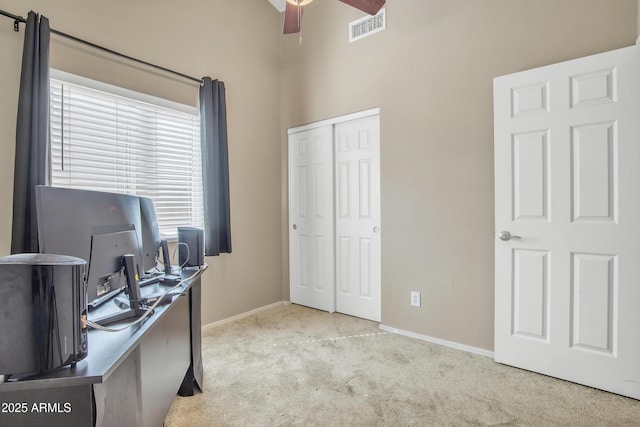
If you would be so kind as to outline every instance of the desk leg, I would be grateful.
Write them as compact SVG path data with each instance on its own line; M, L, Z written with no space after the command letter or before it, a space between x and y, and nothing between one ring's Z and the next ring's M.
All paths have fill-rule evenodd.
M203 368L201 347L201 280L199 277L193 284L189 291L189 304L191 323L190 333L191 339L191 363L178 392L179 396L192 396L197 389L203 391Z

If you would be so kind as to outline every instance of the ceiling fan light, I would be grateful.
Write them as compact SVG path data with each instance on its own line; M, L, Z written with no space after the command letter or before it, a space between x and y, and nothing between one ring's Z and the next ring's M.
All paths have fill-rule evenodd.
M312 2L314 0L299 0L299 3L298 0L285 0L289 3L295 6L304 6Z

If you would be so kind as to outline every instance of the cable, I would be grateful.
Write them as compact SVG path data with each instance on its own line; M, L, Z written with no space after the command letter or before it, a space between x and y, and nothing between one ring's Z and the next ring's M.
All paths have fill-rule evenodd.
M187 251L187 255L183 264L179 265L180 270L181 269L188 263L190 256L190 249L188 244L184 242L179 242L175 249L174 250L174 257L175 255L175 250L178 250L181 245L183 245L185 246Z
M190 257L190 250L188 244L184 242L179 242L174 249L172 253L171 257L175 263L176 250L177 252L178 250L180 245L184 245L186 247L187 251L187 255L185 260L182 264L178 266L181 269L187 264ZM156 265L161 263L162 267L166 267L165 266L164 262L159 259L159 257L156 257ZM162 271L160 270L158 269L158 271Z
M158 264L162 265L163 268L164 266L164 264L160 259L158 255L159 254L156 254L155 259L154 271L158 273L163 273L163 269L162 271L159 267L158 269Z
M103 326L89 320L86 321L87 325L95 329L101 330L107 332L119 332L129 328L140 323L154 312L154 309L158 306L165 296L166 296L171 292L182 286L183 283L192 279L199 273L199 270L188 277L180 280L177 284L172 287L162 294L152 306L148 308L146 312L139 318L135 321L127 325L120 328L111 328Z

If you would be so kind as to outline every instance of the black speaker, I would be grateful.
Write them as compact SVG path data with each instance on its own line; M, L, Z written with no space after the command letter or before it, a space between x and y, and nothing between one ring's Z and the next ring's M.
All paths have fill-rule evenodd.
M198 267L204 265L204 233L203 229L192 227L178 227L178 238L179 264L181 268Z
M69 256L45 254L17 254L0 258L0 374L4 375L46 372L66 365L74 364L87 356L87 326L86 321L87 305L85 271L86 263L83 259Z

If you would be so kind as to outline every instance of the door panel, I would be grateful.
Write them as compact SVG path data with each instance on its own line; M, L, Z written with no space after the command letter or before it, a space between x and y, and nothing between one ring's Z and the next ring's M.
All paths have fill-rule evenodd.
M380 322L381 314L380 231L379 116L372 116L335 125L336 155L336 233L338 244L336 249L337 283L336 307L339 312Z
M584 221L597 220L610 222L614 220L617 203L616 184L619 174L617 162L617 146L615 132L615 121L595 124L572 127L571 138L572 156L571 160L572 178L572 201L573 213L572 217L574 221Z
M333 179L333 167L332 130L331 125L290 135L289 143L289 159L290 171L295 171L289 179L289 196L290 295L291 301L295 303L331 312L335 311L334 250Z
M572 336L571 343L574 348L602 352L611 355L613 351L614 329L614 321L617 317L613 303L617 300L616 290L617 286L616 273L616 256L610 255L600 255L572 253L573 263L572 292Z
M513 218L519 220L531 219L548 220L548 202L549 194L548 183L548 131L536 131L513 135L513 163L514 185Z
M639 47L627 48L494 79L496 240L495 249L496 280L495 299L495 360L500 362L640 399L640 220L640 86ZM508 240L500 231L508 231L515 236Z
M514 265L513 300L513 325L512 330L514 335L546 341L548 337L547 319L549 308L548 291L549 255L548 251L532 250L515 250L513 254Z

